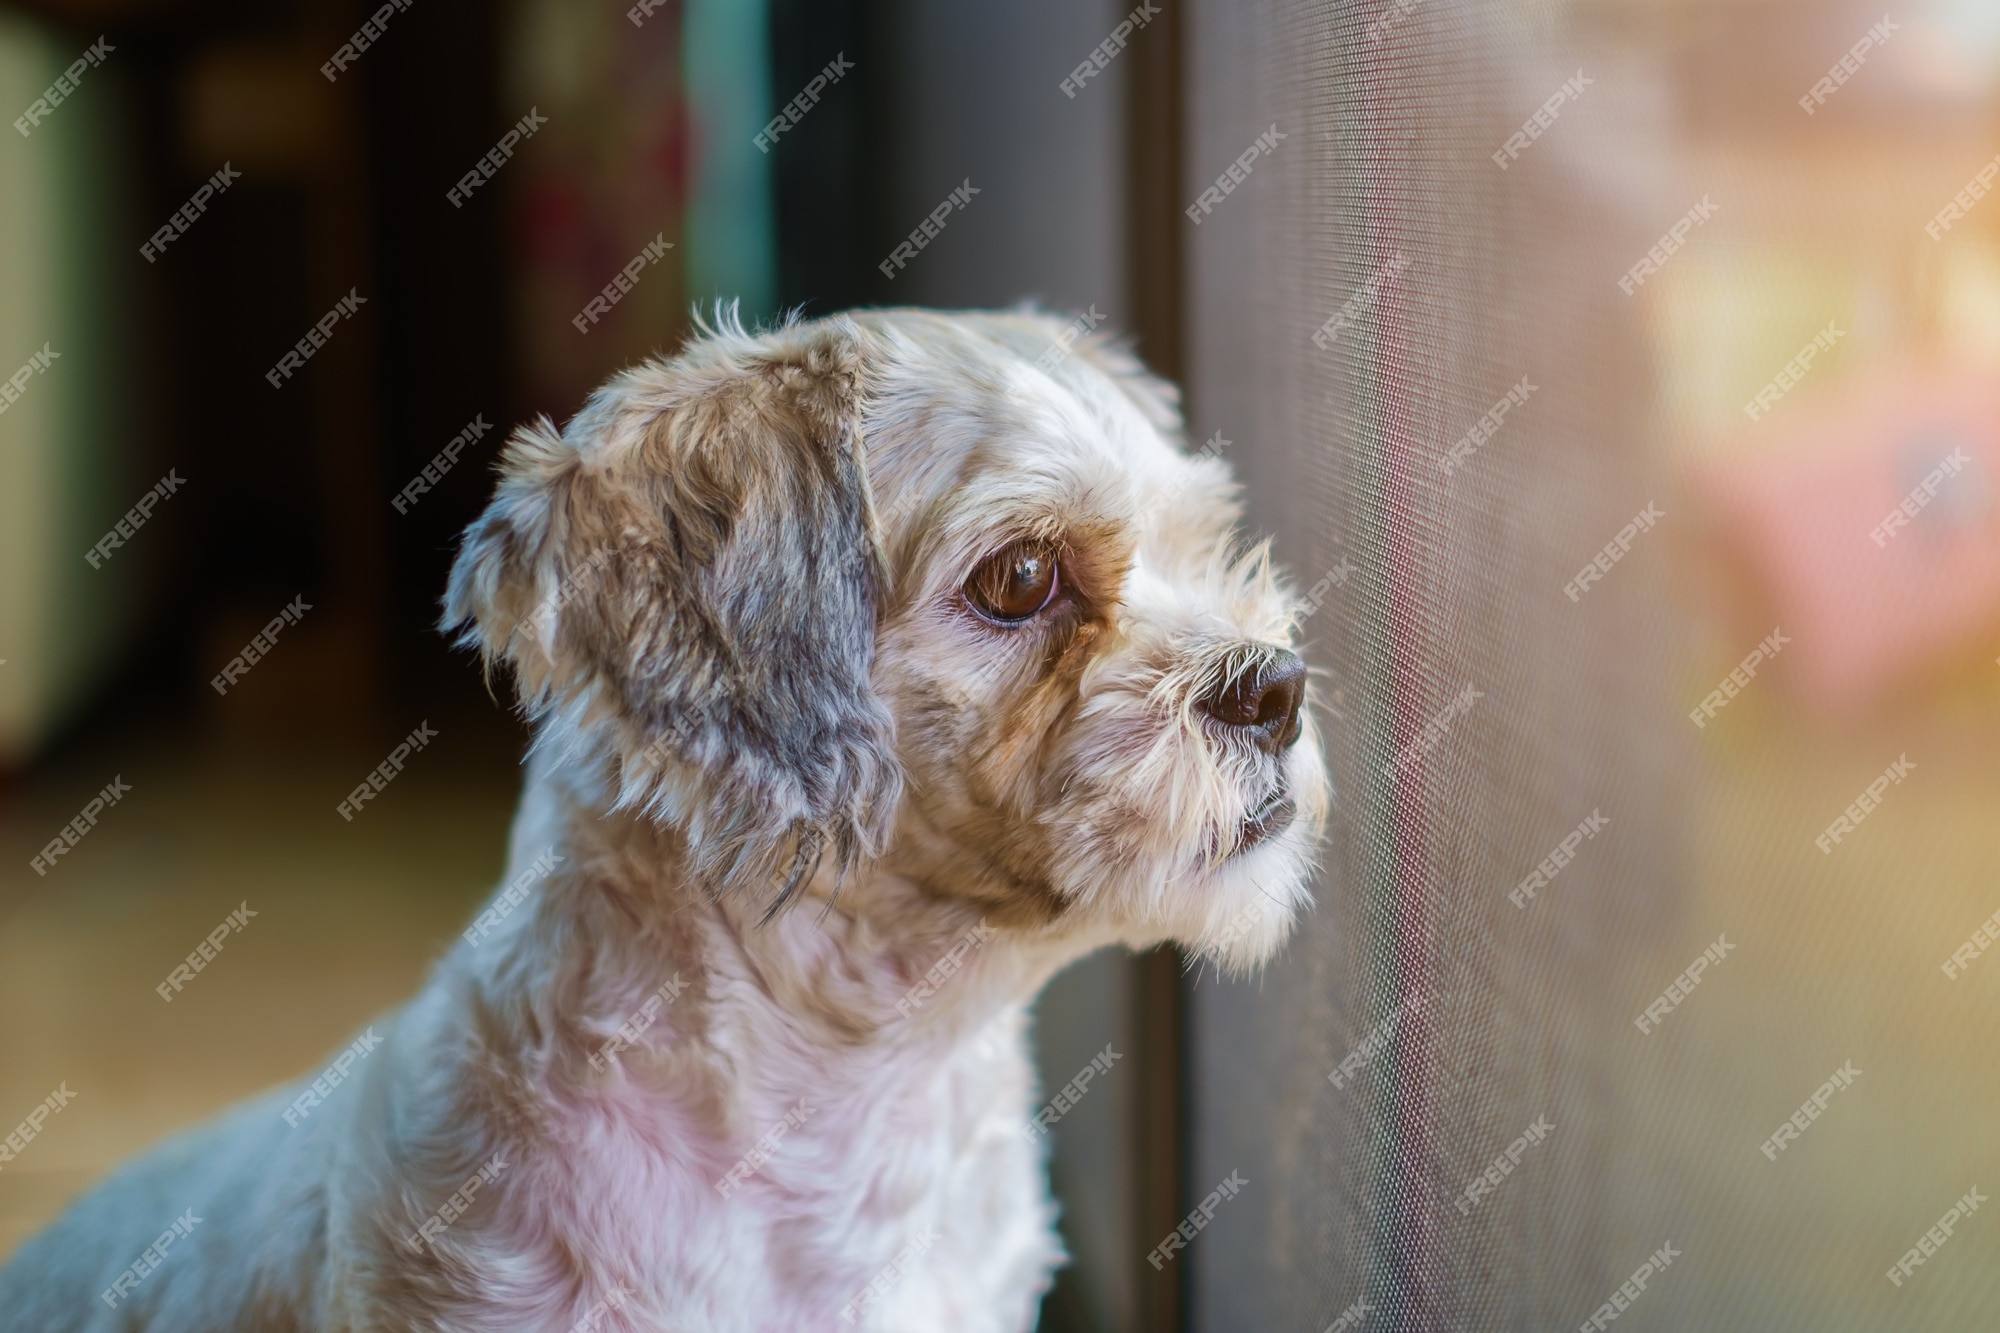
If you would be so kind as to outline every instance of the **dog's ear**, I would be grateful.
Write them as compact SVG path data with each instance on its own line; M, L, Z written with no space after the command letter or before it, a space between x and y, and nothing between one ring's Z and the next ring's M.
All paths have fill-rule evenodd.
M620 806L641 809L680 828L698 881L715 893L737 885L777 884L776 911L827 853L841 867L880 849L901 787L890 714L870 682L882 572L860 438L866 363L860 330L844 319L795 325L752 337L728 322L673 359L630 370L599 391L559 437L546 420L518 431L506 447L497 497L467 532L449 582L444 622L487 657L511 663L538 740L612 761Z

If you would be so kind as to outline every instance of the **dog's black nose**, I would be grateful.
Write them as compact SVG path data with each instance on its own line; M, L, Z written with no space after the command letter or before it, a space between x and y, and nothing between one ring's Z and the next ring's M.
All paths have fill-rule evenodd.
M1200 699L1195 706L1220 723L1236 730L1267 753L1275 755L1294 743L1303 729L1300 717L1306 672L1305 663L1294 653L1282 649L1269 652Z

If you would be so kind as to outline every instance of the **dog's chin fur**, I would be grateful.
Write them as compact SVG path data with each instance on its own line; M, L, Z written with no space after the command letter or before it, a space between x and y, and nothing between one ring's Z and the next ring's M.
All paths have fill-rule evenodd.
M1027 1330L1060 1256L1035 1133L1027 1006L1054 970L1099 946L1174 941L1236 973L1269 959L1301 910L1329 792L1309 711L1298 742L1271 755L1203 714L1198 699L1289 641L1296 609L1261 548L1238 544L1235 491L1221 462L1187 453L1173 392L1114 346L1087 341L1054 356L1064 325L1043 315L879 311L748 333L724 318L681 353L617 377L559 434L544 422L516 432L494 504L466 535L446 613L492 664L512 671L536 731L505 884L414 1001L373 1027L383 1042L292 1126L306 1084L248 1105L121 1170L0 1271L0 1317L37 1330L957 1330ZM1060 598L1028 623L1003 627L979 616L960 590L980 560L1022 539L1059 553ZM134 1284L119 1278L184 1209L203 1220ZM1257 842L1245 820L1281 796L1294 816ZM484 1165L494 1176L461 1211L445 1204Z

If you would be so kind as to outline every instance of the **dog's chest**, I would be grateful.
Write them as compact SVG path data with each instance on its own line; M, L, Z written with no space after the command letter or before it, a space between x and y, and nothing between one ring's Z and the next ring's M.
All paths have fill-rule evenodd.
M1032 1302L1058 1258L1039 1152L1025 1129L1032 1081L1019 1024L996 1024L978 1038L944 1052L882 1052L848 1066L765 1072L719 1132L670 1089L608 1099L593 1109L584 1154L571 1158L584 1252L607 1257L601 1271L636 1275L625 1311L658 1310L664 1328L1018 1330L1032 1325Z

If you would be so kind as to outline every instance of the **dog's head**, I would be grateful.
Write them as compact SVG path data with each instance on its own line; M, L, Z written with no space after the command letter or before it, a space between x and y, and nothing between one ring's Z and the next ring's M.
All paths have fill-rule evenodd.
M515 433L496 500L469 531L451 579L445 620L515 671L541 743L604 761L612 800L673 824L688 847L690 872L711 891L763 886L781 904L824 857L839 871L861 860L980 906L992 923L1139 943L1170 937L1240 965L1268 956L1308 898L1306 877L1329 794L1298 659L1288 647L1295 609L1262 549L1239 542L1234 486L1222 461L1184 451L1174 392L1126 355L1041 316L885 311L810 321L753 336L726 322L681 353L614 378L559 435L545 422Z

